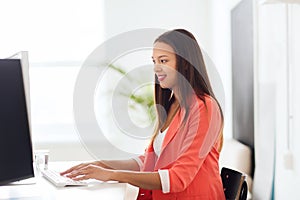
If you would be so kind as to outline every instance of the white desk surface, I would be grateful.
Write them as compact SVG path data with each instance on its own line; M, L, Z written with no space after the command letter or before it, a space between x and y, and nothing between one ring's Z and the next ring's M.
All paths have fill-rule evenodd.
M105 183L91 180L89 186L80 186L64 187L60 188L56 187L41 176L39 172L36 172L36 177L30 180L22 181L19 183L2 186L0 186L0 200L6 199L23 200L56 200L77 199L81 199L88 200L92 199L107 200L132 200L136 199L138 192L138 188L129 184L123 183ZM49 168L55 170L62 171L74 165L75 162L57 162L53 163L49 162Z

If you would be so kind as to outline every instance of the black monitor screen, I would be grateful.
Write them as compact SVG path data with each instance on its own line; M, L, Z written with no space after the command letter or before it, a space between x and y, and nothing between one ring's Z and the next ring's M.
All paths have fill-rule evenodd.
M0 59L0 185L6 184L15 181L26 179L34 176L31 138L27 110L21 63L20 59Z

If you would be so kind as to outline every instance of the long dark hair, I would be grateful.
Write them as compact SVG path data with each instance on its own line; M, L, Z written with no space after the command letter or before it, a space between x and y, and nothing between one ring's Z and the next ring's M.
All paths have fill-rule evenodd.
M223 125L223 113L220 105L215 96L210 83L205 64L201 50L193 34L183 29L176 29L166 32L158 37L153 43L160 42L170 45L173 49L176 55L176 69L178 73L182 75L182 78L179 78L178 81L179 90L177 95L179 99L180 105L187 111L184 118L185 120L189 113L189 97L194 94L203 101L206 106L205 96L209 96L215 100L219 106L221 114ZM155 74L155 100L156 108L157 112L158 122L153 138L154 139L159 131L165 123L166 119L166 113L168 113L170 109L171 105L175 100L174 94L172 97L172 91L166 88L162 88L158 83L158 79Z

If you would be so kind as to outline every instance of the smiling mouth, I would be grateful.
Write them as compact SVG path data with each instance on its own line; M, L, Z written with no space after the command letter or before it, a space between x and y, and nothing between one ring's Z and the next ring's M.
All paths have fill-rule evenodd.
M158 79L160 82L164 80L166 77L166 75L157 75Z

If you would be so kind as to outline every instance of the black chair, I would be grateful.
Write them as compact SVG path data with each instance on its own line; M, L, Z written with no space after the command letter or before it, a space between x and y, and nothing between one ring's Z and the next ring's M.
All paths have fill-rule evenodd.
M226 199L227 200L246 200L247 198L248 188L246 180L246 175L243 174L237 171L224 167L223 167L221 171L221 175L223 186L224 191Z

